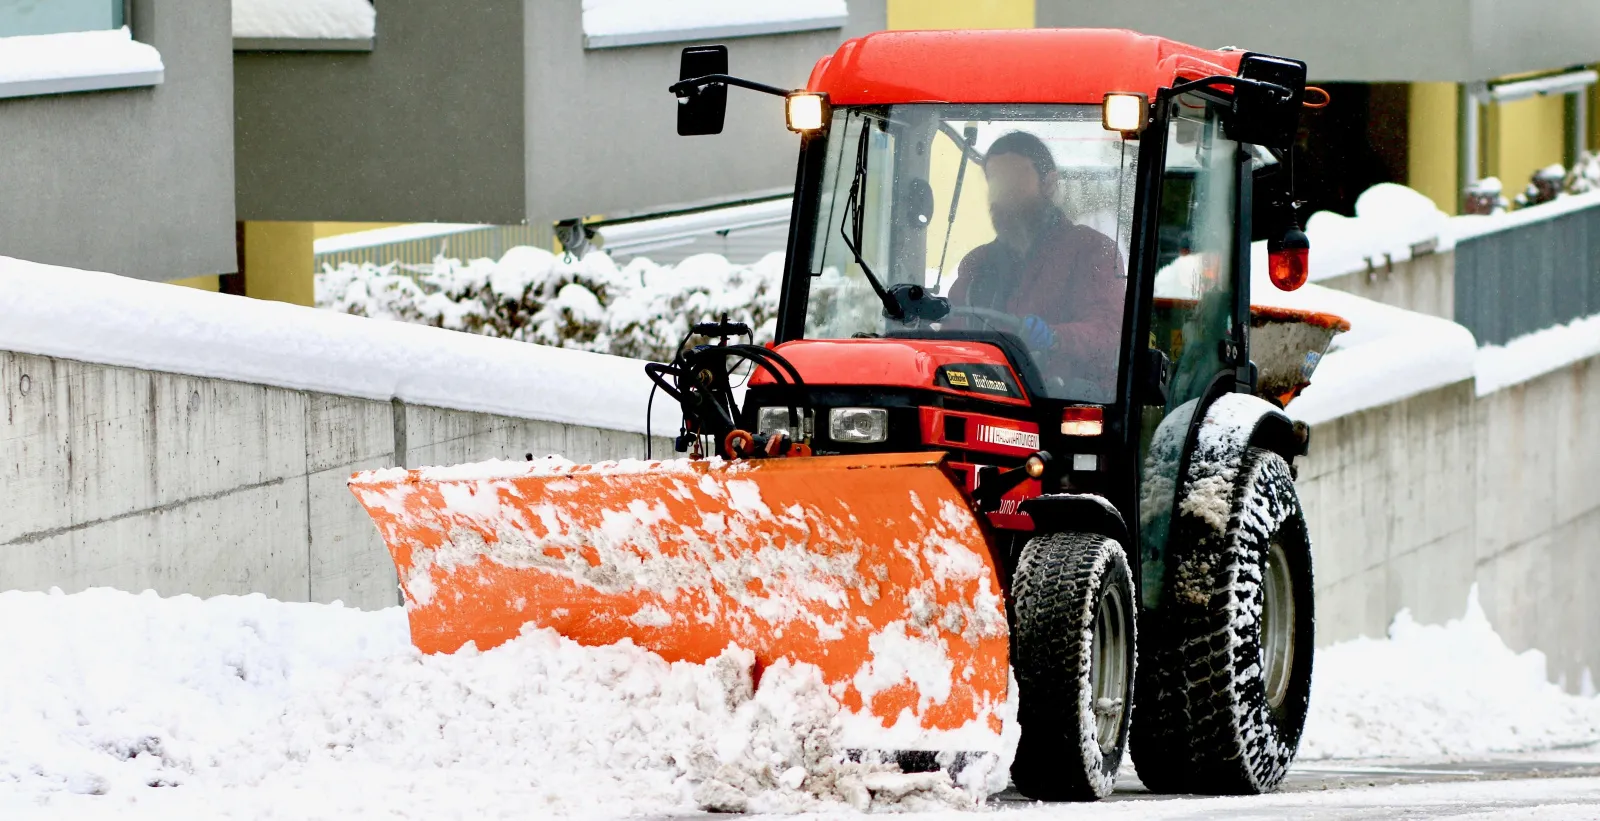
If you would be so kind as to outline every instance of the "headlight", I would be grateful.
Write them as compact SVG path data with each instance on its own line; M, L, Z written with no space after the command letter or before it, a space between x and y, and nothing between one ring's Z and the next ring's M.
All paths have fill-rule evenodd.
M855 443L874 443L886 441L888 416L886 409L874 408L835 408L829 412L829 436L833 441Z
M797 432L793 428L790 406L780 406L778 407L763 407L758 410L757 417L758 432L770 434L781 433L795 440L804 440L810 438L813 427L811 414L801 409L795 409L800 417L802 431Z

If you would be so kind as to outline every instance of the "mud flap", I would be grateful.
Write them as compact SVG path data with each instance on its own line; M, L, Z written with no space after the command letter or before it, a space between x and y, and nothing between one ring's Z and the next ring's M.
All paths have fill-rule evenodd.
M704 662L732 643L754 651L759 668L782 659L814 665L846 713L839 742L856 749L986 752L997 749L1008 680L1008 630L998 575L983 530L936 453L730 461L633 462L551 467L540 463L503 463L357 474L349 486L373 518L395 561L416 646L427 652L452 652L471 642L486 650L518 636L525 626L544 627L591 647L629 640L672 661Z

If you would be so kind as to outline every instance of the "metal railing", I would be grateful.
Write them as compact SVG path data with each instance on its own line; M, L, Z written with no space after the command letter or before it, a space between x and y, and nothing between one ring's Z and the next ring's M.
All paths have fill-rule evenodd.
M1600 200L1586 203L1565 200L1516 212L1518 219L1484 233L1457 238L1455 250L1455 319L1474 333L1480 345L1502 345L1516 337L1600 313ZM1539 211L1548 207L1550 215L1543 219Z

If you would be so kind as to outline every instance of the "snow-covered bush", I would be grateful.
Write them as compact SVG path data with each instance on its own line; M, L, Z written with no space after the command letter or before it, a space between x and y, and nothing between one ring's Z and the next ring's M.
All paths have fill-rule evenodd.
M358 315L416 323L510 339L658 361L668 361L692 324L727 317L750 324L759 344L773 337L782 269L782 255L772 254L750 266L735 266L717 254L691 256L675 266L662 266L637 258L620 268L604 252L590 252L580 259L529 247L516 247L497 260L479 259L464 262L440 257L432 266L405 267L398 264L327 267L315 277L317 306Z

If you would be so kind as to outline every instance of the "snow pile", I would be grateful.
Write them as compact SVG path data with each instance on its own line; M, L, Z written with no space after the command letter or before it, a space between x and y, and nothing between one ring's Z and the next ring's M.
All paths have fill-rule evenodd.
M1360 639L1317 650L1310 711L1301 748L1300 758L1424 757L1535 750L1600 741L1600 704L1589 681L1586 696L1573 696L1547 680L1545 655L1536 650L1515 654L1494 631L1481 606L1474 585L1463 618L1440 625L1420 625L1404 610L1395 618L1388 639Z
M1326 355L1318 363L1307 388L1287 406L1291 416L1313 425L1367 409L1378 407L1472 378L1477 354L1476 341L1469 330L1449 320L1413 312L1310 283L1293 292L1283 292L1272 285L1266 271L1265 242L1252 249L1252 295L1254 303L1333 314L1350 321L1351 330L1335 337Z
M1305 231L1311 243L1310 280L1315 281L1410 259L1424 249L1443 251L1454 247L1449 218L1423 194L1402 185L1383 183L1368 188L1355 202L1355 218L1325 211L1314 214L1308 219Z
M846 0L674 0L668 3L657 0L582 0L583 32L590 36L606 36L688 32L708 28L737 28L818 22L841 23L848 13Z
M718 320L722 315L751 325L758 343L773 337L782 272L782 255L772 254L751 266L735 266L717 254L696 255L673 266L661 266L639 257L620 268L603 252L590 252L580 259L527 246L509 249L500 260L477 259L466 262L441 258L431 267L412 273L392 264L383 266L342 264L338 269L327 268L316 276L316 303L321 307L369 317L392 319L508 339L658 361L669 361L693 323Z
M1588 358L1600 356L1600 315L1594 315L1512 339L1503 346L1486 346L1479 351L1476 361L1476 392L1482 396L1522 383Z
M233 36L237 38L339 39L371 39L375 37L375 10L371 0L232 0Z
M120 77L139 78L152 84L161 82L164 66L160 54L153 46L133 40L129 28L118 29L5 37L0 53L0 85L70 80L76 78L105 78Z
M531 345L392 322L379 322L317 309L232 296L0 257L0 350L381 400L396 398L414 404L560 422L624 431L643 432L651 384L637 360ZM654 407L654 430L674 431L680 422L673 403L657 401Z
M983 797L954 787L944 773L905 775L882 765L847 762L832 745L837 708L813 667L777 664L765 669L754 688L751 653L733 647L705 664L669 663L630 644L585 649L548 631L534 631L490 652L425 657L411 648L401 610L365 613L328 605L284 604L260 596L164 599L101 589L78 594L0 593L0 622L30 626L0 634L0 763L0 816L11 794L29 806L45 800L80 809L139 806L148 811L269 814L314 797L319 813L422 815L438 803L458 814L516 811L521 817L668 814L704 809L785 812L833 808L967 808Z

